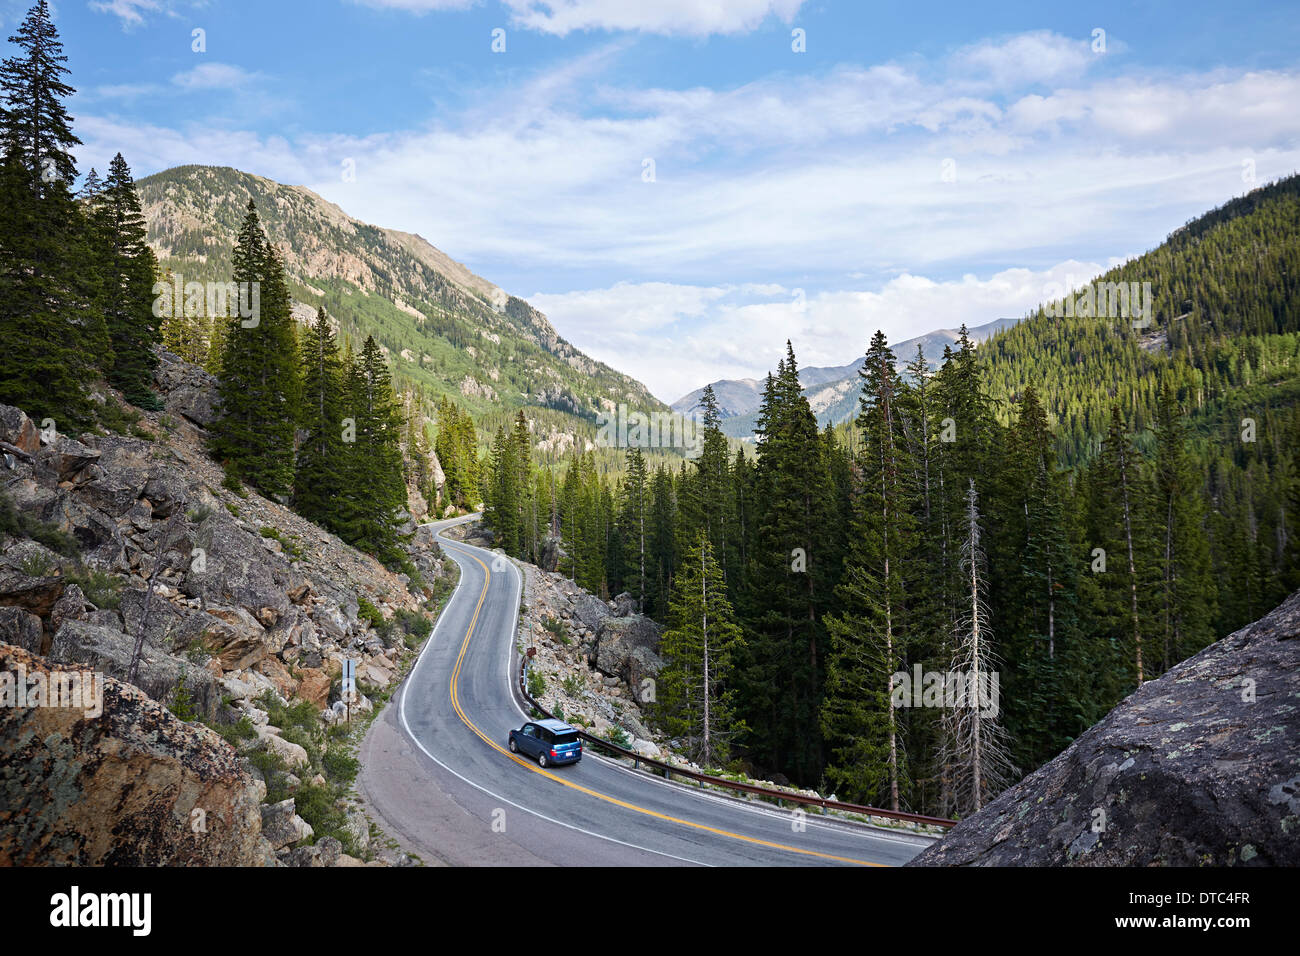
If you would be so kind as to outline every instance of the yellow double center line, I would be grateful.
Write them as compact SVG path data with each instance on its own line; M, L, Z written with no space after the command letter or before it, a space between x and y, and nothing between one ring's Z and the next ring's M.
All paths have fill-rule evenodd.
M820 852L736 833L664 814L585 787L552 773L506 749L482 731L467 715L459 702L458 687L461 668L491 582L491 572L488 566L475 555L462 549L453 548L478 563L484 570L485 580L473 615L460 649L451 678L450 695L454 709L464 724L488 746L523 767L579 792L634 812L694 829L761 846L834 861L869 866L887 866L883 864Z

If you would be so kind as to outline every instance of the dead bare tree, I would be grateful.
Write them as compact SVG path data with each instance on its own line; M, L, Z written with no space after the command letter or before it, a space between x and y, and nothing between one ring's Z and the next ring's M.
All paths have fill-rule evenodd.
M949 780L956 810L963 814L977 811L1006 786L1016 772L1010 758L1006 732L1000 722L999 661L993 647L985 598L985 558L980 541L980 520L977 491L972 479L968 491L961 565L968 589L963 611L954 628L954 646L951 669L946 682L944 718L944 752L940 761Z

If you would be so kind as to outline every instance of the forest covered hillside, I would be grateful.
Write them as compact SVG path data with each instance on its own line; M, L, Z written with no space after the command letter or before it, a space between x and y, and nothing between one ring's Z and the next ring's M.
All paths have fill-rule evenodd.
M1248 409L1262 414L1260 441L1280 439L1300 392L1300 177L1294 175L1248 193L1184 225L1158 247L1107 272L1092 284L1150 282L1153 312L1150 320L1078 315L1054 315L1048 302L1020 323L999 333L979 350L981 363L988 369L990 389L1004 418L1016 396L1031 382L1038 388L1051 422L1057 427L1063 464L1081 462L1096 452L1107 428L1111 404L1118 402L1141 433L1154 423L1161 387L1172 387L1191 415L1194 429L1201 438L1233 439Z
M231 254L248 201L255 202L271 243L280 250L299 316L306 319L321 305L338 323L343 337L359 342L371 334L388 355L397 389L421 388L433 404L441 394L449 395L487 429L510 419L519 406L562 430L589 432L597 412L624 404L637 409L663 409L642 384L586 356L558 334L542 313L474 274L418 236L363 223L306 188L285 185L228 167L180 166L139 180L138 187L150 242L162 268L188 282L228 281L232 270Z

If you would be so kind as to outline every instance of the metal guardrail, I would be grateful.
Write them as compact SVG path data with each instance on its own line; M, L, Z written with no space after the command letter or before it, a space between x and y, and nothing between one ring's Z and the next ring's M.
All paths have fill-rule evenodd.
M575 728L580 738L618 755L663 771L666 776L675 775L707 784L768 798L831 810L888 818L944 828L952 828L957 821L918 814L889 810L789 792L747 783L742 783L675 766L639 753ZM529 694L526 684L526 668L531 655L521 655L518 685L522 700L549 719L555 716Z

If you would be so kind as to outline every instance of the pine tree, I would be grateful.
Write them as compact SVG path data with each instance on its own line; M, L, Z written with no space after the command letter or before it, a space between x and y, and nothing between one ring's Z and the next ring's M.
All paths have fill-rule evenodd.
M233 256L233 281L239 293L224 324L226 331L218 389L221 402L220 417L212 424L212 451L240 479L248 481L267 496L286 497L292 488L295 450L294 437L301 396L296 342L290 300L282 263L263 232L254 203L250 199Z
M17 33L8 39L23 51L0 62L0 90L4 99L4 109L0 116L0 143L31 176L36 195L43 199L53 193L67 195L76 177L75 160L69 149L82 143L72 132L72 120L62 102L76 91L62 79L68 72L61 40L51 18L47 0L38 0L29 10Z
M755 525L746 593L750 600L745 616L749 640L742 697L746 720L755 729L756 757L767 765L800 780L816 780L823 763L820 714L824 680L826 632L823 618L838 579L838 546L827 539L839 530L831 528L833 484L816 420L801 390L794 351L787 341L787 353L768 385L759 415L758 457L755 480Z
M906 790L906 762L893 689L894 674L902 670L909 640L909 624L905 596L905 560L912 548L914 490L908 485L911 468L898 408L900 382L884 335L878 331L872 340L860 373L863 383L858 422L863 442L858 458L860 481L851 545L839 598L844 613L830 619L832 651L821 718L833 748L826 776L849 791L873 799L885 798L891 809L900 809Z
M1159 668L1161 672L1214 640L1211 626L1214 614L1216 587L1211 571L1201 484L1194 474L1186 446L1184 425L1172 391L1166 386L1161 392L1156 425L1157 444L1152 479L1150 512L1157 531L1155 601L1161 643Z
M345 450L342 421L343 371L335 336L326 310L322 306L304 339L301 351L303 394L301 428L304 435L297 451L294 484L294 507L300 514L333 531L340 531L340 503L349 492L344 488Z
M4 152L0 175L0 325L5 345L0 351L0 401L21 407L36 419L53 418L60 428L89 424L93 416L88 394L99 361L112 360L93 271L84 266L93 259L89 243L89 228L70 191L77 172L70 148L78 143L62 101L75 92L64 80L66 59L45 0L33 5L16 34L9 38L21 52L0 62L0 147Z
M657 712L672 734L686 738L692 758L707 768L723 764L728 759L731 743L745 728L735 715L733 680L734 660L745 642L726 593L721 571L706 533L702 531L686 554L674 584L670 605L670 627L662 634L661 649L665 662L656 684Z
M644 457L639 447L631 447L626 454L626 474L623 490L623 522L628 530L626 545L628 560L634 575L638 611L645 611L647 587L646 569L647 549L647 516L650 503L649 497L650 488Z
M340 536L354 546L373 555L392 568L402 562L400 526L405 512L406 486L401 449L404 426L385 359L373 336L368 336L359 355L344 364L343 499L341 503Z
M152 390L153 375L158 363L154 348L162 339L158 318L153 312L153 289L157 276L157 260L146 242L145 222L130 169L119 152L111 162L107 179L90 201L90 217L92 225L103 315L111 346L111 361L105 369L111 382L134 404L154 410L162 407Z

